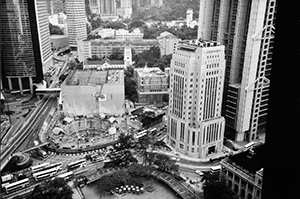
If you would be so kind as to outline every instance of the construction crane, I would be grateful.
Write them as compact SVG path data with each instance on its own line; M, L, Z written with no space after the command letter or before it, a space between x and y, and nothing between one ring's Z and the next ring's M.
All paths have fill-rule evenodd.
M98 115L100 114L99 105L99 99L103 100L104 98L105 100L105 97L102 93L103 85L104 85L102 82L99 90L99 92L94 93L93 96L95 97L96 109Z

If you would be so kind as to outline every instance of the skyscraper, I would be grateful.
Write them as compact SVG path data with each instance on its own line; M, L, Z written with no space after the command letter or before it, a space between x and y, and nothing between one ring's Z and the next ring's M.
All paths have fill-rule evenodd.
M225 80L222 113L226 119L226 131L231 138L238 141L245 140L255 140L259 131L264 130L266 122L271 66L271 62L273 51L274 32L276 8L276 0L258 0L254 1L250 0L200 0L199 20L198 31L198 38L209 39L218 41L225 46L226 64Z
M67 17L67 26L68 30L69 40L70 47L74 47L77 48L77 40L83 40L87 38L86 20L85 1L83 0L65 0L65 9Z
M197 40L196 41L182 42L178 45L178 49L173 55L171 62L170 73L169 107L168 122L168 141L170 145L180 152L193 157L203 158L210 154L220 152L223 147L223 140L225 124L225 119L221 115L221 109L223 88L225 69L224 46L216 42Z
M193 22L193 9L188 9L186 13L186 23L187 27L190 27L191 25L192 20Z
M89 0L90 7L92 12L94 13L101 14L116 14L116 0Z
M35 0L35 4L37 15L37 20L39 37L40 43L39 41L41 52L43 68L43 71L46 71L49 67L53 65L53 53L51 50L50 34L49 27L49 20L47 10L47 4L46 0Z
M1 3L1 25L2 41L1 46L2 50L1 61L3 87L13 90L18 90L22 93L27 90L33 91L32 89L33 81L37 82L41 82L43 78L43 66L52 63L52 56L50 42L49 27L48 23L46 1L42 0L30 1L32 0L3 0Z
M63 0L47 0L48 6L47 4L48 8L48 14L51 15L57 14L63 12Z

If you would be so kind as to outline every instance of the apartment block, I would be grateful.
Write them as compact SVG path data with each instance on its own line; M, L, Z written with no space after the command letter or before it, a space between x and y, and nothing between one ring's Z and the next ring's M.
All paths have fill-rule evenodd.
M223 143L225 120L221 115L221 109L223 88L225 72L225 57L224 53L225 47L217 42L200 40L193 40L189 41L183 41L179 43L177 50L173 55L171 62L170 73L169 103L168 126L168 143L176 150L191 157L201 158L205 158L211 154L219 153L223 148Z
M175 53L175 52L177 48L178 42L179 44L180 39L177 38L177 37L170 33L166 31L162 33L161 33L159 37L157 37L157 41L158 39L161 55L167 55Z
M87 38L87 33L86 24L87 18L86 20L85 1L83 0L66 0L65 3L65 9L67 17L67 24L69 39L69 43L71 48L77 48L77 40L83 40Z
M101 14L116 14L116 0L89 0L89 5L92 13Z
M229 138L239 141L246 140L251 141L257 139L257 134L265 129L268 106L269 87L273 49L276 13L276 0L259 0L255 1L249 0L200 0L198 38L215 40L225 45L226 66L222 114L226 119L226 132Z

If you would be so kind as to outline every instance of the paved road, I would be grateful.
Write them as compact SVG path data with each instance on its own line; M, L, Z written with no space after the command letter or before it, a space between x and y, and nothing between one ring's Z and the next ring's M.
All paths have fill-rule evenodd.
M0 160L1 164L1 171L7 162L10 157L19 147L25 141L27 137L33 133L35 133L35 126L42 122L43 119L45 119L52 107L51 107L56 99L49 98L45 98L28 119L28 120L23 123L21 129L18 131L9 139L7 144L3 147L2 148ZM21 148L21 150L17 151L21 151L26 148Z
M47 102L45 107L39 115L38 119L31 125L31 129L28 135L26 136L28 136L24 142L18 147L16 151L18 152L22 152L24 150L35 146L33 142L35 140L37 140L41 127L42 129L43 124L45 121L51 110L51 109L55 108L57 104L57 100L56 97L51 97L49 101Z

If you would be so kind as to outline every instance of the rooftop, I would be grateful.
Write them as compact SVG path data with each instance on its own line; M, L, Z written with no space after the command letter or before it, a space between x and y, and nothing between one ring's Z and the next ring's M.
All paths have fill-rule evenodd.
M105 83L106 83L108 71L104 71L88 70L76 70L70 78L69 81L66 82L67 85L99 85Z
M123 65L124 63L124 61L122 60L112 60L107 59L103 60L99 60L91 61L87 60L83 63L89 65L103 65L104 63L108 63L110 65Z
M188 50L195 51L197 47L209 47L220 46L220 43L215 41L208 40L204 40L200 38L201 39L191 40L180 41L179 45L179 49L183 49Z
M68 38L68 35L50 35L50 39L64 38Z
M156 67L151 68L145 67L143 68L136 68L135 71L137 71L137 72L140 77L144 77L148 76L146 77L157 76L162 76L167 75L167 74L163 72L160 68Z
M253 174L257 173L256 172L261 170L264 166L264 144L254 147L253 148L238 154L231 156L228 157L229 162L231 161L232 163L237 165L238 166L239 166Z

